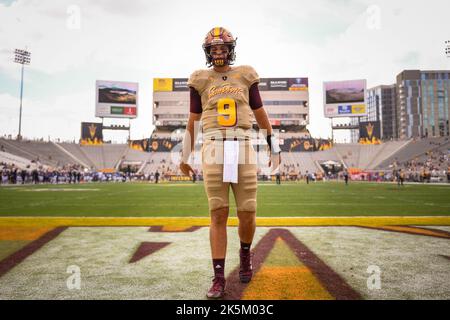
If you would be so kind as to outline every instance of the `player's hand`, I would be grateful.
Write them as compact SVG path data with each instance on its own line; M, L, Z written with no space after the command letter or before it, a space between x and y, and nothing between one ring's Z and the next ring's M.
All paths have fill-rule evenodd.
M183 162L181 162L180 165L180 169L184 175L189 176L191 176L190 173L194 174L194 171L190 165Z

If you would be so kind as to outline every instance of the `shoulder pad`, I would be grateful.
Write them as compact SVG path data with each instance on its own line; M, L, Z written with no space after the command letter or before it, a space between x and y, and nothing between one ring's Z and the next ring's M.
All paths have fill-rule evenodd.
M190 87L194 88L201 95L206 84L208 80L208 70L196 70L198 71L193 72L190 77L187 84L189 88Z
M255 83L259 83L260 80L258 75L254 68L248 65L239 66L241 74L243 78L247 83L248 87L249 87Z

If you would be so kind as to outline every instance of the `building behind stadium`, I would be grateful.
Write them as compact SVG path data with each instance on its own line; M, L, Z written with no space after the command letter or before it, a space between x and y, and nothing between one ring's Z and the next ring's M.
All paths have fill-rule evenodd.
M381 140L404 139L432 137L442 137L450 135L449 119L450 109L450 71L446 70L436 71L405 70L397 75L395 84L377 86L367 90L367 116L351 119L351 125L357 125L358 121L380 121ZM358 141L358 132L354 131L352 135L352 142Z

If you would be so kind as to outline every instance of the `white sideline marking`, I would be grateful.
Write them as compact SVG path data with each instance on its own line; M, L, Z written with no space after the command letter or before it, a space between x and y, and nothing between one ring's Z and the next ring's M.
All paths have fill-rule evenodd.
M40 188L38 189L24 189L19 191L23 191L35 192L56 191L59 191L66 192L77 191L75 192L82 191L100 191L100 189L93 189L95 188L89 189L84 189L80 188L76 189L66 188L48 188L50 189L44 188Z

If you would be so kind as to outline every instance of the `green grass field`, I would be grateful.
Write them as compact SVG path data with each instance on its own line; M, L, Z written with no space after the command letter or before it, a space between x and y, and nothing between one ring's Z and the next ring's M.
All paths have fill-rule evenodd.
M115 184L93 183L76 185L45 185L0 187L0 216L103 216L107 217L130 216L137 217L174 216L208 216L207 200L202 183L184 183L168 184L119 183ZM309 183L285 183L281 185L270 183L261 183L258 187L258 216L384 216L399 215L403 216L426 215L450 215L450 186L440 185L406 185L400 188L395 184L355 183L346 186L342 183L330 182ZM236 214L232 192L230 188L231 217Z

